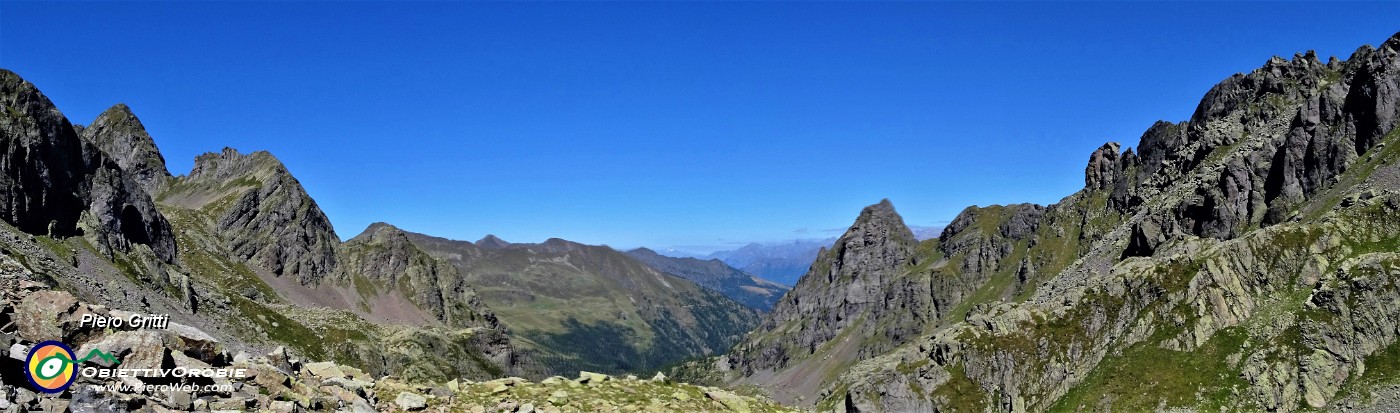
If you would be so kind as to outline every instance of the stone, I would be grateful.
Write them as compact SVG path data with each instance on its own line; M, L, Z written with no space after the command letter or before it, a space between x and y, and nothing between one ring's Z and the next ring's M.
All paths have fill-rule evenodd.
M293 401L272 401L269 405L269 411L275 413L292 413L298 411L297 406Z
M751 411L748 402L741 397L721 390L706 390L705 395L710 399L716 401L722 404L731 411L741 413L747 413Z
M427 406L427 398L421 395L408 392L401 392L396 398L394 403L402 409L408 411L416 411L425 409Z
M15 343L10 346L8 353L8 357L14 360L17 360L22 362L26 360L27 358L29 347L19 343Z
M579 378L575 381L581 384L594 384L609 381L611 377L604 374L584 371L580 371Z
M68 408L75 412L110 413L125 412L129 410L126 405L111 394L100 388L91 386L75 385L70 388L72 395ZM5 408L0 405L0 409Z
M143 369L160 369L170 352L160 332L153 330L117 331L96 341L91 341L75 350L80 356L89 354L95 350L101 350L111 354L119 360L122 368ZM111 367L108 362L99 358L88 361L101 365Z
M549 398L546 400L550 403L556 405L564 405L568 403L569 399L569 394L565 391L559 390L551 393Z
M54 290L46 290L29 294L23 298L15 308L14 321L18 330L19 335L35 342L53 340L62 340L65 335L65 330L73 327L75 323L71 322L68 316L79 307L77 301L70 293Z
M332 362L316 362L303 365L303 370L315 376L328 379L331 378L344 378L349 376L341 369L340 366Z

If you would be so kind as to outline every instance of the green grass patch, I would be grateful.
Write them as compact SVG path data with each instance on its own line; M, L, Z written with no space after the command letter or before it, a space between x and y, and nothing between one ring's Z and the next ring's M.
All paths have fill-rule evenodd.
M1233 390L1247 388L1249 384L1241 378L1238 368L1230 366L1226 358L1240 349L1248 336L1242 328L1228 328L1218 332L1196 351L1182 352L1160 348L1157 343L1166 336L1160 333L1150 339L1131 346L1116 355L1110 354L1082 381L1050 408L1050 412L1098 411L1106 407L1114 411L1153 411L1165 402L1165 407L1201 407L1203 412L1223 407L1233 407Z
M966 375L963 364L959 363L948 368L951 378L932 392L933 398L941 398L945 400L950 411L961 412L978 412L987 410L989 406L987 405L988 394L981 386L972 380Z

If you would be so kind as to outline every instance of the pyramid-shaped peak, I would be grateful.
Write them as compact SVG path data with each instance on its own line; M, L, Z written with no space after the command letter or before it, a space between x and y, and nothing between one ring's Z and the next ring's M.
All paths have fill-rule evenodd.
M476 246L489 249L503 248L512 244L492 234L488 234L474 243Z
M89 125L81 129L80 135L82 139L94 145L111 158L124 170L130 173L146 192L153 194L159 192L170 175L163 157L142 123L126 104L119 103L104 111Z

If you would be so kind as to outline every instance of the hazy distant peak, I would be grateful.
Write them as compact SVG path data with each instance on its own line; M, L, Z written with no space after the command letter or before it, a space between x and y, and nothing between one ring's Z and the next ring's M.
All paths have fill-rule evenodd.
M479 247L486 249L496 249L508 247L512 244L492 234L487 234L487 235L475 242L474 244Z

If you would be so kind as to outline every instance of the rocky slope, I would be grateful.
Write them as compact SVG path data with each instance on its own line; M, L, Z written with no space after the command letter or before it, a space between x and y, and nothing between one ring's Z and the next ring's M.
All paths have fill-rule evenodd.
M624 253L659 271L695 282L702 287L718 292L733 300L758 311L768 311L789 288L777 284L754 276L729 266L719 259L702 260L694 258L679 258L663 256L647 248L638 248Z
M839 276L847 261L825 253L777 310L720 365L780 396L817 403L821 411L1161 411L1166 410L1277 411L1393 408L1400 383L1392 372L1400 363L1394 302L1400 299L1400 149L1399 34L1377 48L1363 47L1346 60L1320 61L1311 53L1269 60L1262 69L1230 77L1207 93L1190 120L1180 123L1159 122L1144 133L1135 153L1111 142L1090 154L1084 189L1049 207L1026 205L968 208L938 237L910 249L904 235L853 237L887 252L859 272L861 283ZM823 375L816 385L800 387L817 357L857 361L846 371ZM846 332L871 321L889 323L898 333L872 341ZM882 310L852 296L885 298L901 307ZM839 327L828 332L809 327L824 323Z
M531 354L543 371L561 372L587 370L614 373L653 371L685 358L718 354L731 346L739 336L753 327L756 317L753 311L736 302L679 277L665 274L609 247L584 245L555 238L539 244L493 242L474 243L408 233L410 241L437 257L453 264L486 303L520 340L520 347L530 347Z
M388 224L376 223L342 245L340 264L336 276L340 282L353 285L361 300L359 305L372 310L374 299L395 292L404 296L416 307L427 312L436 320L449 325L464 327L483 327L498 329L503 327L493 312L488 308L451 263L432 257L410 241L407 233Z
M0 325L7 331L0 334L0 368L7 372L0 383L0 412L42 411L61 412L265 411L270 412L322 411L373 412L377 411L554 412L634 411L700 411L779 412L792 411L763 398L741 395L715 388L674 383L661 374L649 380L582 372L576 380L553 377L534 383L514 377L477 382L469 379L425 380L420 378L384 377L332 362L303 360L281 348L259 355L227 349L226 344L198 329L176 323L157 330L97 329L78 325L84 315L125 317L125 311L79 301L67 292L45 288L21 263L0 255ZM159 369L163 368L210 369L225 372L232 377L139 377L107 378L78 376L69 388L53 396L34 392L18 372L35 342L60 338L81 355L97 349L109 353L110 360L99 357L78 361L75 369ZM420 357L451 356L455 354L419 355Z

